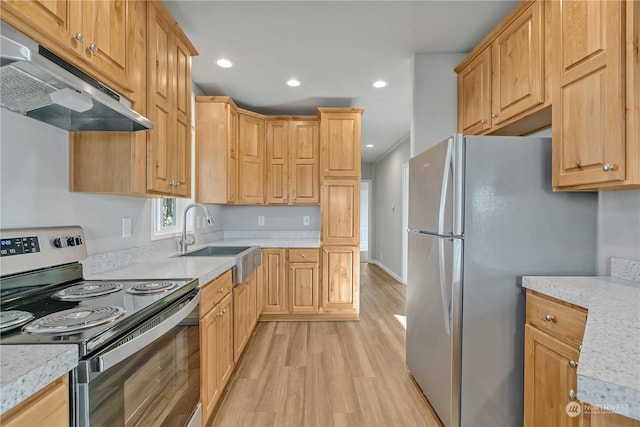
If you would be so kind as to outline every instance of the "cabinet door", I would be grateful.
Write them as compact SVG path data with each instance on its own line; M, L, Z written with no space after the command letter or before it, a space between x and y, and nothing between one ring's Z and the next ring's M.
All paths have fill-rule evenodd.
M240 284L234 287L233 292L233 312L234 348L234 361L237 362L246 344L248 337L247 333L248 327L247 311L249 294L247 286Z
M255 271L245 282L243 285L247 287L247 300L246 313L247 319L245 327L246 327L247 339L250 337L257 323L257 275Z
M217 377L220 391L222 391L227 383L233 371L234 365L233 340L233 303L231 293L225 297L214 311L219 314L216 323L216 361Z
M203 419L206 422L212 413L220 394L221 388L219 379L218 364L217 356L219 352L218 346L221 339L218 335L218 329L220 313L216 306L200 318L200 374L201 382L200 386L201 400L203 411Z
M570 361L578 362L579 354L578 350L552 337L529 325L525 325L525 366L524 427L530 427L543 426L576 427L580 426L580 418L569 416L566 409L568 404L576 397L570 397L570 393L576 393L577 380L576 369L570 366Z
M175 143L171 150L173 160L172 165L173 191L177 196L187 197L190 195L191 159L191 67L190 54L187 47L177 38L174 46L175 58L174 70L175 88L175 95L173 104L175 105L176 118L175 122L176 128L176 134Z
M289 182L292 204L319 204L319 123L316 121L294 121L290 123L290 159Z
M290 305L289 310L292 313L317 313L318 309L318 262L289 262L289 301Z
M469 135L476 135L484 133L491 128L491 49L487 48L477 57L463 70L458 74L458 128L461 133Z
M263 249L262 254L263 276L264 303L263 312L268 313L287 313L287 309L286 298L287 294L286 289L286 249Z
M321 125L320 145L321 155L321 169L324 177L360 177L361 127L361 112L328 112L320 107Z
M128 45L131 41L132 26L130 22L128 13L129 1L125 0L114 0L110 1L98 0L82 0L82 30L84 34L84 47L82 56L90 60L94 68L118 83L123 87L130 90L129 77L131 70L130 58L128 54Z
M84 39L82 27L82 2L71 0L2 0L3 19L12 24L47 47L51 47L51 43L55 43L66 49L74 50L79 54L85 45L77 39ZM39 41L39 36L28 31L29 27L40 32L48 39ZM17 17L26 24L28 28L22 28L19 21L6 17L9 13Z
M624 90L623 1L559 1L552 2L553 72L554 89L552 102L553 138L553 187L568 187L578 185L621 181L625 179L625 107Z
M162 18L154 7L149 6L148 35L148 114L154 125L153 129L147 131L147 148L148 152L147 167L147 188L153 191L167 194L171 194L173 180L171 176L172 148L175 142L176 128L175 112L172 106L173 76L174 60L171 55L174 50L175 40L172 36L170 27Z
M266 139L265 143L266 151L265 204L289 204L288 174L289 142L289 122L282 120L266 122Z
M324 246L323 251L322 274L322 310L326 312L358 312L359 308L359 247L337 246Z
M360 180L328 180L323 183L322 191L321 214L321 243L328 245L359 245L360 239L359 235L360 205Z
M237 203L238 199L238 125L238 113L234 106L228 105L229 112L227 136L226 135L227 147L227 203Z
M240 198L238 203L245 204L264 204L263 182L264 142L265 133L264 124L264 119L259 118L240 113L239 118L238 142L239 148L239 176L238 181Z
M535 2L503 31L492 44L493 77L492 94L492 126L499 124L531 108L544 102L544 3L540 1Z

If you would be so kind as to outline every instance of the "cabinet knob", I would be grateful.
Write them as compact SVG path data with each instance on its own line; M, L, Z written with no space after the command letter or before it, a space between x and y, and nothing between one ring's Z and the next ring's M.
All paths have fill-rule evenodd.
M301 258L305 259L303 258L305 258L305 254L300 254Z
M225 289L223 288L221 288L217 291L221 294L223 294L225 291Z
M295 197L294 195L292 199L295 201L297 199L296 195Z
M324 172L325 175L328 174L329 170L328 172L328 169L325 169Z
M569 392L569 398L572 402L573 401L577 400L577 394L572 388Z
M221 311L219 311L217 314L218 317L221 317L225 314Z
M81 33L77 33L76 35L75 33L74 39L82 43L83 41L84 43L84 37Z
M222 311L223 315L226 314L226 309L225 307Z
M294 268L293 266L292 266L290 266L290 270L292 270L293 272Z
M480 125L481 124L483 125L487 123L487 120L485 119L481 119L480 121Z
M498 114L496 113L492 113L491 116L493 118L497 118L498 116Z
M608 172L613 170L613 166L612 165L607 163L608 164L604 164L602 169L603 169L604 172Z
M99 49L98 48L96 44L95 43L91 43L89 47L89 51L90 49L93 53L97 53Z
M573 361L574 360L569 360L569 362L568 363L571 368L576 368L577 366L577 362Z
M546 314L544 317L544 320L548 322L550 322L554 321L555 317L554 316L550 314Z

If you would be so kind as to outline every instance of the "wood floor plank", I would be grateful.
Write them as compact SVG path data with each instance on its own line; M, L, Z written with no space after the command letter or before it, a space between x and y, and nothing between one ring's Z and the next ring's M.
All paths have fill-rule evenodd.
M260 322L222 398L222 402L212 423L216 427L409 427L436 427L441 425L427 401L413 380L405 365L405 329L404 325L406 288L375 265L361 264L361 320L357 322Z

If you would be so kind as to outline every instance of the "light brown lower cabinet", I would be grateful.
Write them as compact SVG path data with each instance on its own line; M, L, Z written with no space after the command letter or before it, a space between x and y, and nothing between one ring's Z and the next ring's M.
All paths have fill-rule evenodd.
M263 276L264 308L261 315L261 320L302 320L316 318L319 311L320 258L318 248L308 248L271 249L263 249Z
M230 270L203 287L202 298L200 306L200 334L201 384L202 424L205 425L211 417L222 392L230 377L234 367L233 340L233 321L234 317L232 295L229 291L231 287L231 272ZM216 298L218 302L212 306L210 298ZM216 295L224 295L222 299L218 299Z
M234 339L234 362L238 361L255 327L257 320L257 283L256 279L257 275L255 272L242 283L237 285L233 289L233 297L234 315L233 319Z
M65 374L26 400L2 415L1 426L10 427L37 426L60 427L68 427L70 424L69 389L68 375Z
M337 315L342 315L346 318L358 318L359 308L359 268L360 250L358 246L323 246L322 251L322 301L321 310L324 312L333 313Z
M582 341L587 315L586 309L528 290L526 305L525 345L524 402L524 427L552 426L557 427L640 427L640 422L620 415L607 412L577 400L577 367L579 363L579 346Z

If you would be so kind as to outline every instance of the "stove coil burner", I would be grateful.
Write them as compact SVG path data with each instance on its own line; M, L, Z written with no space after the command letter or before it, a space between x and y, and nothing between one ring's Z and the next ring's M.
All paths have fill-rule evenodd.
M10 310L6 311L0 311L0 332L8 331L21 326L31 321L35 317L32 313L24 311L18 310Z
M90 281L61 290L53 294L52 297L60 300L73 301L77 301L109 294L117 292L123 288L122 283L110 282L88 282Z
M37 319L24 327L24 332L37 335L69 335L81 330L92 328L112 321L124 315L126 311L122 308L113 306L102 306L104 307L86 308L77 308L56 312Z
M141 283L132 287L127 291L132 294L144 295L164 293L175 289L178 287L177 283L169 281L162 281L156 282Z

